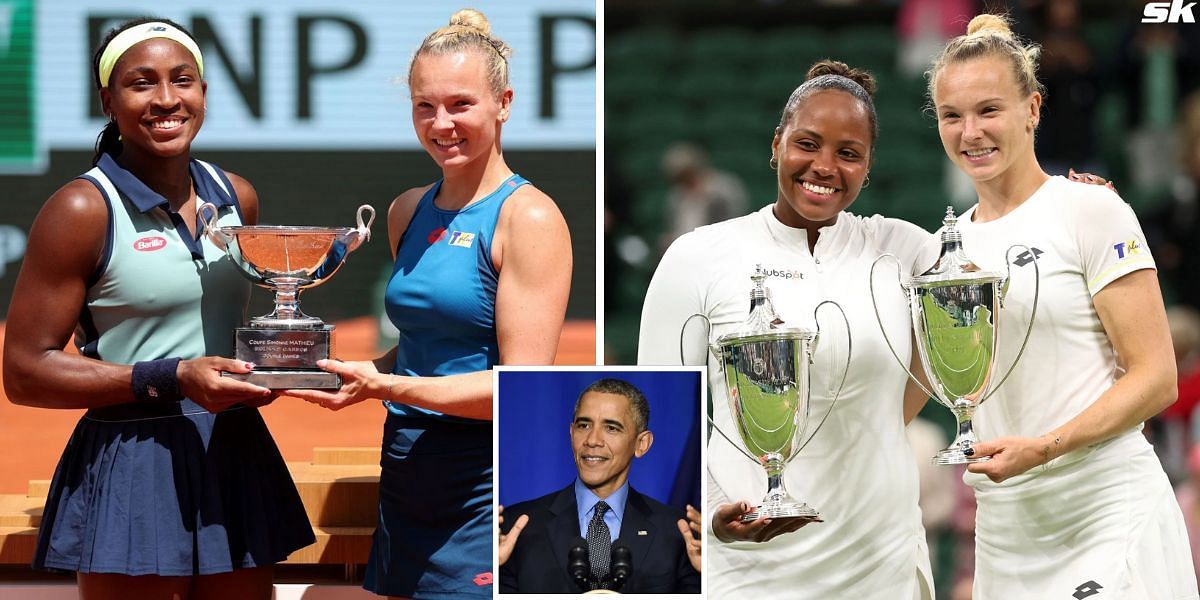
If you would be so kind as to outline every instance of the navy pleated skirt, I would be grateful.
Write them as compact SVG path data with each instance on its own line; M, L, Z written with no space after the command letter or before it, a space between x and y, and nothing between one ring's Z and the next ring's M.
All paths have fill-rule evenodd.
M492 422L467 422L417 416L402 416L389 412L384 429L379 518L363 587L380 595L410 596L419 599L492 598Z
M181 402L121 405L89 410L75 428L54 475L46 505L33 566L37 568L95 573L177 576L202 575L273 564L315 541L303 506L280 453L257 410L239 404L215 416L187 399Z

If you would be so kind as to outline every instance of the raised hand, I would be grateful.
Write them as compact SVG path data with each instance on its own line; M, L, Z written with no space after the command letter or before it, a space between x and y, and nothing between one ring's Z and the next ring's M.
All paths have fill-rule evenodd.
M679 519L677 525L684 542L689 560L696 571L702 571L701 519L701 513L689 504L686 509L687 520Z
M503 506L499 506L497 516L497 529L499 533L498 552L497 550L498 561L498 565L504 565L510 557L518 537L529 520L528 515L523 514L519 516L508 534L504 534L501 527L503 523Z

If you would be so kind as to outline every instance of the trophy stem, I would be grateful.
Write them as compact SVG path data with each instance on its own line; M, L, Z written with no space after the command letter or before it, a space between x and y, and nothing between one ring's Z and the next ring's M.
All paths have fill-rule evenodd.
M787 492L783 477L785 462L782 456L777 453L769 453L760 459L768 474L768 490L761 504L743 515L740 520L744 523L753 521L761 517L774 519L783 518L801 518L813 521L820 521L819 513L804 503L797 501Z
M274 291L275 299L274 310L268 315L251 319L251 327L313 328L325 324L320 319L308 316L301 312L298 298L301 286L306 280L293 277L277 277L268 281Z
M939 465L949 465L975 463L989 461L990 457L977 457L966 454L965 450L972 447L978 440L973 430L972 421L976 406L962 401L963 403L950 409L956 419L957 425L957 434L950 446L939 452L932 458L932 462Z

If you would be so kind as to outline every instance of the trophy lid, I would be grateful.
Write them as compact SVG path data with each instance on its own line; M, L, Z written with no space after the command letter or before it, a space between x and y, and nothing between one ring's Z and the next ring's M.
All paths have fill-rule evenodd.
M946 285L971 284L982 284L1001 281L1004 277L1001 273L983 270L966 256L962 247L962 236L957 226L957 218L952 207L948 206L944 217L941 238L942 248L940 256L934 265L919 276L912 277L909 282L910 287L938 287Z
M755 265L755 273L750 277L754 285L750 292L750 311L746 319L736 331L719 337L716 342L722 346L748 342L784 339L813 338L817 332L804 328L783 327L785 323L774 310L770 289L765 284L766 274L760 265Z

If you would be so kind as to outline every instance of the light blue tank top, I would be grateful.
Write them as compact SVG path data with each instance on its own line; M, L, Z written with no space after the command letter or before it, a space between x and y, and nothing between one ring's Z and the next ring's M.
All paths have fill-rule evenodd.
M193 236L178 215L167 212L167 201L105 154L94 168L80 177L95 184L105 198L110 215L108 233L100 264L90 279L74 342L81 354L121 365L170 357L193 358L210 355L233 356L233 330L242 323L251 287L227 256L204 236ZM193 159L189 168L200 204L206 200L218 206L218 223L224 226L241 225L240 208L232 185L220 169Z
M495 300L499 273L491 261L491 247L499 214L506 199L527 180L514 174L486 197L459 210L443 210L433 204L443 182L436 182L420 199L412 218L398 245L396 262L385 295L385 308L390 319L399 331L398 351L392 373L416 376L439 376L488 370L498 363L499 355L495 324ZM388 410L401 415L431 415L450 420L460 419L408 405L387 402Z

